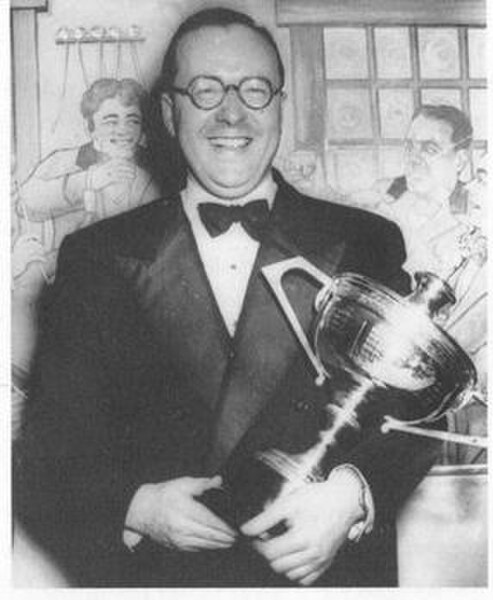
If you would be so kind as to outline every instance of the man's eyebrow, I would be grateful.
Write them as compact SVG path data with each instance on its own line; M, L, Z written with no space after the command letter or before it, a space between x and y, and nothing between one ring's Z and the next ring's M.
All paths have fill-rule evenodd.
M102 118L103 121L110 119L114 119L119 117L118 116L116 113L112 113L110 114L104 115Z
M418 139L414 139L411 137L405 138L407 141L415 143L426 144L433 144L437 146L442 146L443 144L439 141L433 138Z
M422 143L430 145L435 145L441 147L444 145L441 142L434 139L424 139L426 140L422 140Z

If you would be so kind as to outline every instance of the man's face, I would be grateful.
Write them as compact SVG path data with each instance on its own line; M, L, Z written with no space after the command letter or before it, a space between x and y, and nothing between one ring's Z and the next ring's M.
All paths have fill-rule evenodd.
M281 129L281 97L277 93L268 106L259 110L249 108L242 103L235 90L230 89L219 106L211 110L203 110L196 107L186 95L163 96L163 116L172 134L177 136L192 175L203 188L220 198L233 199L247 194L259 184L269 170L280 141ZM246 77L262 77L270 81L275 90L280 86L280 78L275 53L264 39L249 28L239 25L225 27L205 27L184 37L178 45L176 87L187 88L192 79L200 75L218 77L225 85L237 84Z
M438 198L451 193L456 185L459 173L467 160L467 154L465 150L455 150L452 138L452 127L447 123L420 115L412 122L407 136L405 162L405 173L409 189L419 195Z
M91 135L95 148L102 153L112 158L124 158L129 159L133 157L142 134L142 115L139 107L134 105L124 106L118 97L105 99L93 116L94 128Z

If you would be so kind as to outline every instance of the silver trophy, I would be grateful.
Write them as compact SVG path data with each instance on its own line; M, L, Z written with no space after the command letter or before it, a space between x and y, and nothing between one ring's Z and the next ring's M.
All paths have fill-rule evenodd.
M266 503L303 484L325 480L332 467L364 438L364 431L370 421L385 433L394 430L482 447L486 447L486 439L437 430L425 426L444 416L447 412L457 410L473 398L477 378L475 368L470 358L439 324L448 307L455 302L453 291L446 282L428 272L417 273L415 290L406 298L364 276L351 273L345 273L330 277L303 258L296 257L263 268L263 273L296 336L313 366L316 385L330 384L331 396L323 406L322 426L302 449L293 452L281 447L263 449L226 466L223 476L223 506L211 506L222 516L237 525L262 510ZM301 326L283 287L283 278L289 272L298 272L315 280L322 286L315 300L316 313L312 345Z

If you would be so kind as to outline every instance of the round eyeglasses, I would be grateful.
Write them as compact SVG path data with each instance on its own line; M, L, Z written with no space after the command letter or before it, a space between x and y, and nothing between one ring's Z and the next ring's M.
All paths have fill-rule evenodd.
M248 77L243 79L237 84L224 84L219 78L211 76L197 76L191 80L186 88L173 87L172 90L177 93L188 96L194 105L201 110L211 110L218 107L223 101L230 89L234 90L243 104L249 108L255 110L260 110L267 107L271 102L274 96L282 91L282 86L275 88L269 80L262 77Z

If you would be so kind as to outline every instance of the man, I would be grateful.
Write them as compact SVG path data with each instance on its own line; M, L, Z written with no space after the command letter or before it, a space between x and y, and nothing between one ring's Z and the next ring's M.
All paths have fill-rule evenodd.
M164 60L161 80L163 120L180 145L187 164L187 181L182 193L97 225L70 237L64 245L33 385L34 397L25 430L17 504L28 529L35 531L80 585L211 585L215 586L358 585L394 585L396 576L392 553L394 512L431 465L435 443L370 428L363 444L322 482L309 484L273 504L236 530L201 502L199 496L222 485L217 474L245 439L265 444L266 422L283 424L281 435L300 419L310 421L317 405L326 401L328 389L317 388L302 351L262 277L261 267L300 254L328 273L350 270L371 276L406 293L409 279L400 268L405 256L399 229L379 217L306 197L289 187L271 167L281 134L284 70L276 45L268 32L243 14L224 9L203 10L185 21L174 35ZM316 288L297 279L288 289L303 325L310 327ZM274 538L267 533L281 521L287 528Z
M422 253L438 255L449 264L440 265L440 271L452 268L457 260L457 251L449 247L448 255L436 249L451 239L450 229L457 231L462 225L455 215L467 213L467 190L459 179L469 163L469 151L472 141L472 127L466 115L454 107L445 105L431 106L426 105L419 108L413 117L404 145L404 176L394 180L387 190L388 202L383 209L387 216L397 221L403 231L408 257L407 267L413 272L424 267L423 261L427 261L430 269L429 258Z

